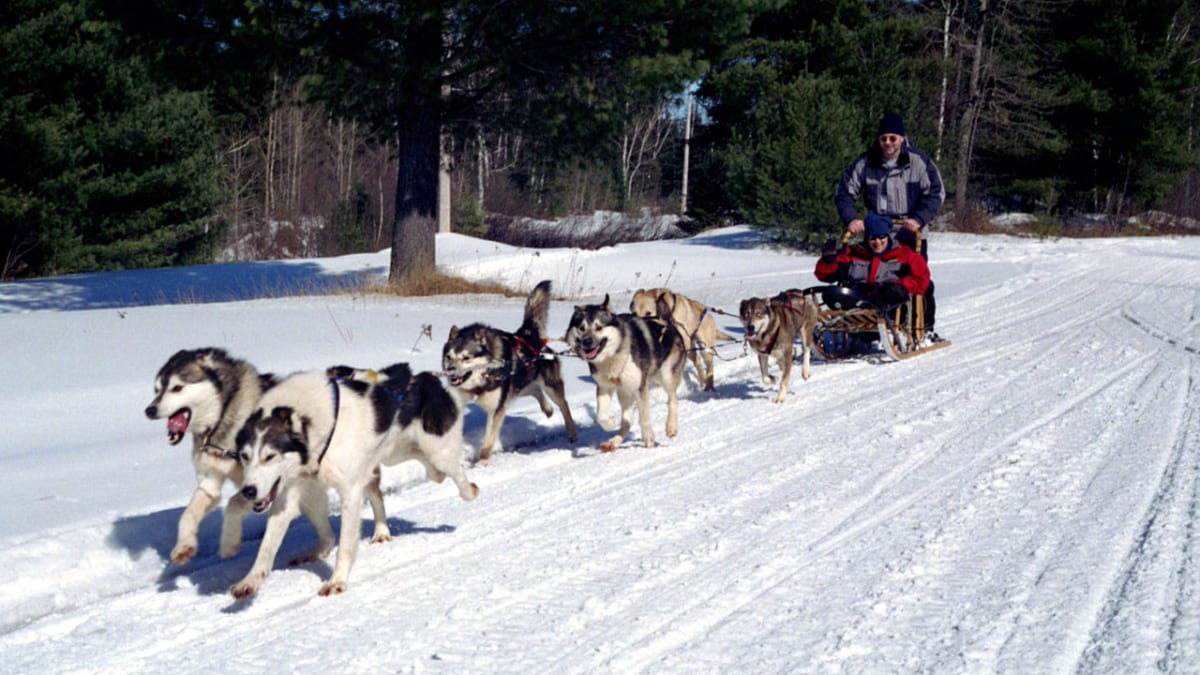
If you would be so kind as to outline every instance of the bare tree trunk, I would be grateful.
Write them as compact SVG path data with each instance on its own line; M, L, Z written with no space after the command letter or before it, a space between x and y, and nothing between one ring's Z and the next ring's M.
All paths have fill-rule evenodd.
M983 69L985 31L988 18L989 0L980 0L979 17L974 44L967 102L964 109L959 136L959 147L957 160L955 202L955 217L961 219L965 217L969 190L969 174L978 114L983 102L981 82Z
M354 120L349 123L349 129L347 141L346 174L346 179L343 185L342 199L348 198L351 194L354 182L354 174L355 168L354 163L358 144L357 133L357 124Z
M661 107L631 115L629 124L618 142L621 151L620 160L623 193L620 200L624 209L632 199L637 178L647 164L657 160L670 134L671 126L662 113Z
M376 246L380 245L384 239L384 230L386 222L385 195L385 179L388 173L387 169L390 158L390 141L384 141L383 152L384 163L378 173L377 190L378 214L376 224L376 230L374 240Z
M295 217L300 216L303 211L300 198L302 179L305 136L305 110L299 103L299 84L294 96L290 102L292 125L291 132L292 136L288 186L288 211Z
M937 140L934 152L934 162L940 162L945 128L945 116L947 104L948 88L948 74L947 69L949 65L950 51L951 19L956 7L955 3L948 0L943 0L943 6L945 10L942 38L943 42L943 57L942 76L937 125Z
M336 188L336 195L339 200L346 200L351 193L354 182L354 162L359 143L357 135L357 123L352 120L348 121L340 118L335 121L330 120L329 124L333 147Z
M229 236L234 245L234 255L236 260L243 260L251 257L246 236L247 223L256 221L252 215L255 191L260 188L259 175L254 169L253 155L256 147L261 146L261 138L252 130L247 129L244 137L235 139L226 152L226 167L223 171L225 191L228 201L229 218L232 222L232 231Z
M263 198L263 216L264 224L268 223L273 219L274 203L274 180L278 126L277 118L279 79L276 75L273 79L271 99L263 148L263 169L264 173Z
M485 201L485 180L488 170L489 158L484 136L481 129L477 127L476 131L477 153L477 164L476 168L477 186L477 197L479 209L483 212Z

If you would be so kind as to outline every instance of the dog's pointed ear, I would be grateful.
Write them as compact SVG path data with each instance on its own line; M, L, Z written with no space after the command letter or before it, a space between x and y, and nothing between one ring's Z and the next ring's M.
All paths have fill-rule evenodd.
M611 311L610 304L610 298L607 292L601 305L601 306L604 311Z
M456 325L452 325L449 332L448 339L455 339L459 333L459 329Z

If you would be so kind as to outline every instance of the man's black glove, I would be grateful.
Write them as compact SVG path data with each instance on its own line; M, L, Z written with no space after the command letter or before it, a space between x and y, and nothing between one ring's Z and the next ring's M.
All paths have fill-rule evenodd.
M837 252L837 241L833 238L828 238L823 245L821 252L821 260L824 262L832 262L836 260Z

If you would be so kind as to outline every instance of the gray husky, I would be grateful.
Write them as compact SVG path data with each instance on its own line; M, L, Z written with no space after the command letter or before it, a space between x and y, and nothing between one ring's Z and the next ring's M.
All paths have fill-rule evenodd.
M276 382L272 375L260 373L250 364L215 347L191 350L181 350L172 356L158 372L154 384L155 396L144 412L150 420L167 418L167 440L175 446L191 431L193 439L191 457L196 470L197 486L178 523L177 541L170 554L173 563L180 566L197 553L197 530L199 522L218 505L224 483L227 479L239 490L242 484L242 468L236 457L235 436L254 410L263 392ZM225 509L220 538L219 555L223 558L237 554L242 538L242 518L250 508L250 503L238 493L231 497Z
M600 446L602 451L614 451L631 429L633 406L637 406L643 443L647 447L654 446L654 435L649 423L649 386L654 381L664 388L668 396L667 437L674 437L678 431L677 410L678 406L677 389L681 381L686 358L683 338L670 320L671 310L661 295L657 301L657 319L613 313L607 294L601 304L576 306L568 326L566 341L571 349L586 361L597 389L597 421L606 431L617 427L608 410L612 394L616 394L622 409L619 432Z
M557 405L562 413L569 443L576 441L576 426L566 399L560 361L556 356L544 353L551 282L546 279L537 285L527 298L523 322L514 334L477 323L462 328L452 327L443 349L443 366L450 384L468 400L474 399L487 414L485 437L479 449L479 463L487 464L505 418L507 407L512 400L523 395L531 396L537 400L544 414L549 418L553 413L547 397Z
M373 483L378 482L378 467L414 459L423 464L429 477L440 483L448 474L455 482L463 500L473 500L479 488L468 480L462 467L462 415L459 402L431 372L411 376L407 364L394 364L378 382L333 378L324 372L306 372L290 375L266 393L237 436L237 449L245 475L241 495L258 512L271 511L256 560L247 575L229 590L239 601L256 593L268 574L288 526L300 512L308 516L316 528L318 540L315 549L294 563L322 559L332 550L334 540L327 516L327 488L335 489L341 500L342 521L335 566L330 579L319 589L320 596L344 592L360 535L358 512Z

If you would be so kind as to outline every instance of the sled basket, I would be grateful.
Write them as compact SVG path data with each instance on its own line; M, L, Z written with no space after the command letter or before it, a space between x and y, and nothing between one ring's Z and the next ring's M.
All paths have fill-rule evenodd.
M949 341L932 342L925 339L923 320L923 297L917 296L895 308L885 311L870 302L863 293L849 287L830 285L807 288L804 293L814 298L818 304L819 316L814 332L814 346L824 359L833 360L863 353L875 341L892 360L902 360L951 345Z

